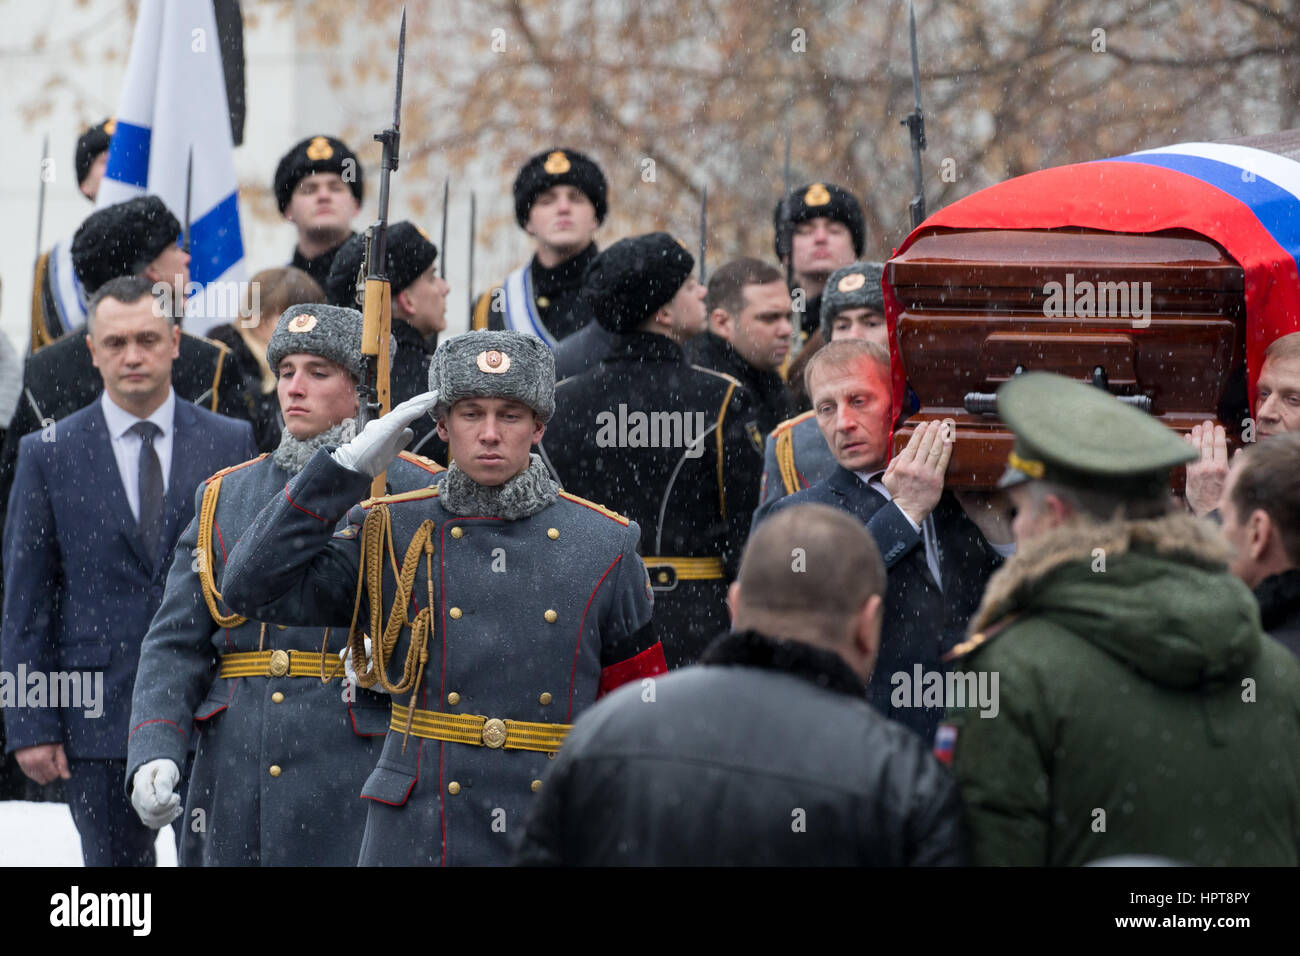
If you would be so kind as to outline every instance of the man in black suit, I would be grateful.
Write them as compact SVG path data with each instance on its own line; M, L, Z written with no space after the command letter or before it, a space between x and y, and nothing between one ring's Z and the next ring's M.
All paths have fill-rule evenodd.
M155 832L139 822L123 791L129 710L142 639L160 604L177 537L193 516L195 489L208 475L256 455L251 425L211 413L178 397L171 384L172 364L179 351L180 332L168 310L159 307L150 278L133 276L109 280L90 301L87 343L105 386L102 396L75 413L21 439L4 537L5 602L0 647L0 670L25 676L12 699L3 699L8 748L26 775L40 785L62 778L87 865L153 865Z
M942 705L921 695L927 673L944 673L943 655L963 639L966 624L976 609L989 576L1013 550L1007 519L976 496L958 496L944 490L944 474L953 449L945 422L922 423L901 453L889 460L891 401L889 355L879 344L861 339L831 342L815 355L805 371L805 381L820 429L839 466L830 477L798 493L771 502L756 512L755 525L774 510L800 503L824 503L849 511L868 527L885 561L888 577L880 658L868 687L868 699L882 711L930 740L943 714Z

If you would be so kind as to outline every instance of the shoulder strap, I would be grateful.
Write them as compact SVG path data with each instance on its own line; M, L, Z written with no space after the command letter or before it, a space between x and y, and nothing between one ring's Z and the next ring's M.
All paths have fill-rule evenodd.
M247 619L237 614L223 614L216 603L222 597L215 587L213 575L214 555L212 548L212 533L215 520L215 513L224 472L220 472L209 480L201 501L198 525L197 556L199 577L204 598L211 616L219 627L230 628L241 626Z

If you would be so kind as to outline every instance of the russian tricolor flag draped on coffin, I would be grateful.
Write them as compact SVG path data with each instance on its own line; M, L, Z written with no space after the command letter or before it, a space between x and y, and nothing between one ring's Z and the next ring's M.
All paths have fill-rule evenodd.
M979 191L931 215L899 246L896 256L931 227L1025 229L1079 227L1125 233L1148 233L1170 229L1191 229L1217 242L1243 269L1245 282L1247 363L1251 402L1265 349L1274 339L1300 329L1300 163L1276 153L1237 144L1192 142L1138 152L1116 158L1058 167L1021 176ZM901 305L887 281L884 288L892 341ZM896 375L896 401L902 401L902 371Z
M203 286L219 281L224 294L190 297L186 330L201 334L211 326L235 320L239 298L224 291L242 287L245 276L230 123L215 17L211 0L142 0L135 30L106 170L96 203L97 209L147 193L160 197L180 221L184 222L187 161L192 154L191 219L191 280Z

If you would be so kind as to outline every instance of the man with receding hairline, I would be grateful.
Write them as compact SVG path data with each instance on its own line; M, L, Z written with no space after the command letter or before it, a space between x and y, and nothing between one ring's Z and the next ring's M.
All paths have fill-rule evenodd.
M837 509L814 504L789 508L759 527L745 549L738 580L728 590L733 629L712 642L698 665L618 690L579 718L547 777L527 825L516 862L532 865L934 865L964 863L960 800L950 780L917 737L877 713L864 698L879 646L885 571L879 552L860 523Z

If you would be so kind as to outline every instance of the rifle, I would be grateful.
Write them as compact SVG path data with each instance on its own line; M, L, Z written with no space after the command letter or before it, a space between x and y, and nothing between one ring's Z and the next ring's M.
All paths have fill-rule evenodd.
M784 170L783 177L784 189L782 202L781 225L778 238L780 251L784 254L786 262L786 284L792 295L795 291L793 256L793 235L794 231L791 212L791 129L787 118L785 137ZM803 345L803 308L793 308L791 315L793 328L791 358L797 355Z
M387 238L390 176L398 168L400 137L400 120L406 24L406 10L403 6L399 35L393 116L391 125L373 136L382 144L378 218L367 230L366 236L362 347L362 376L358 386L359 416L361 426L389 411L390 389L391 285L386 273L386 242ZM371 496L382 496L386 489L386 475L382 473L372 481Z
M699 245L699 283L703 285L707 284L706 258L707 250L707 186L703 186L701 195Z
M910 133L914 178L914 195L909 206L911 214L912 227L917 228L925 218L925 204L923 192L923 177L921 153L926 147L924 124L924 118L921 107L920 82L914 7L909 3L912 80L914 99L914 110L899 123L908 127Z
M439 274L442 279L446 280L447 258L447 238L448 218L449 178L444 176L444 181L442 201L442 217L440 251L442 259Z
M45 202L46 182L45 170L49 155L49 134L46 133L43 142L40 170L40 181L38 197L38 211L36 229L36 261L38 265L42 252L43 226L43 218Z

